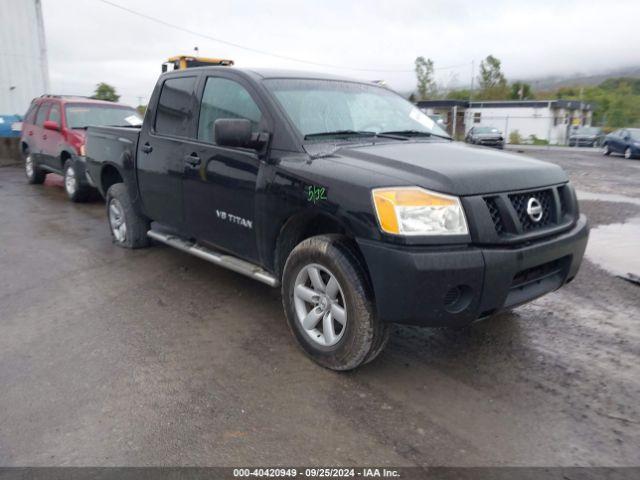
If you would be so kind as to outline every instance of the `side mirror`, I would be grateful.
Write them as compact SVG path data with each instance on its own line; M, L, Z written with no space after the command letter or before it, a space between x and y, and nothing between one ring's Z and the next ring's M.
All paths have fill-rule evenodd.
M217 119L214 123L213 129L214 139L215 143L220 146L255 149L258 150L266 143L266 134L259 133L255 134L252 131L251 121L244 119Z
M60 129L59 123L55 121L47 120L46 120L43 125L44 129L48 130L59 131Z

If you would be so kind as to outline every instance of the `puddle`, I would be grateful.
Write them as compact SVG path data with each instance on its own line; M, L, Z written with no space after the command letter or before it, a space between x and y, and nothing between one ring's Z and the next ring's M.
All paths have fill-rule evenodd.
M587 200L602 201L620 203L628 203L640 206L640 198L636 198L618 194L596 193L578 190L575 191L579 200Z
M640 217L636 217L624 223L612 224L596 227L591 230L586 255L588 259L613 275L619 276L636 283L640 283Z

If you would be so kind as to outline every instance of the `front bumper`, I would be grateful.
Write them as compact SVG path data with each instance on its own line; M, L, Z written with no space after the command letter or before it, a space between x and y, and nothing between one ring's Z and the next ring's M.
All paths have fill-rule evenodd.
M406 247L359 239L358 243L366 262L374 290L378 315L383 321L426 326L461 326L504 309L525 303L557 289L575 277L581 263L588 239L588 224L585 216L581 215L572 229L556 236L516 248L498 248L469 246L455 247Z

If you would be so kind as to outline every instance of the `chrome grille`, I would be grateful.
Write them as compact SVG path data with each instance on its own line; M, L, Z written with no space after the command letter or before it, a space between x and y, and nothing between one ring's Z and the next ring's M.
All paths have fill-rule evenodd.
M555 208L553 195L551 189L532 192L512 194L510 194L509 198L515 210L523 230L525 232L546 227L552 223L553 213L553 209ZM536 198L540 203L542 207L542 218L537 222L533 221L527 212L527 204L531 198Z

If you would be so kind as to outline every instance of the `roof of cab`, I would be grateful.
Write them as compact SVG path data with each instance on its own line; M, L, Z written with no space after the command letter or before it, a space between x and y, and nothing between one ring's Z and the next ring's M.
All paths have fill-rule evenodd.
M163 76L178 76L187 75L195 70L201 71L204 70L213 72L220 71L228 72L230 70L252 78L256 80L269 79L311 79L328 80L345 81L363 83L371 83L364 80L360 80L346 77L311 71L304 71L281 69L259 68L242 68L226 66L204 66L200 67L196 67L164 73Z

